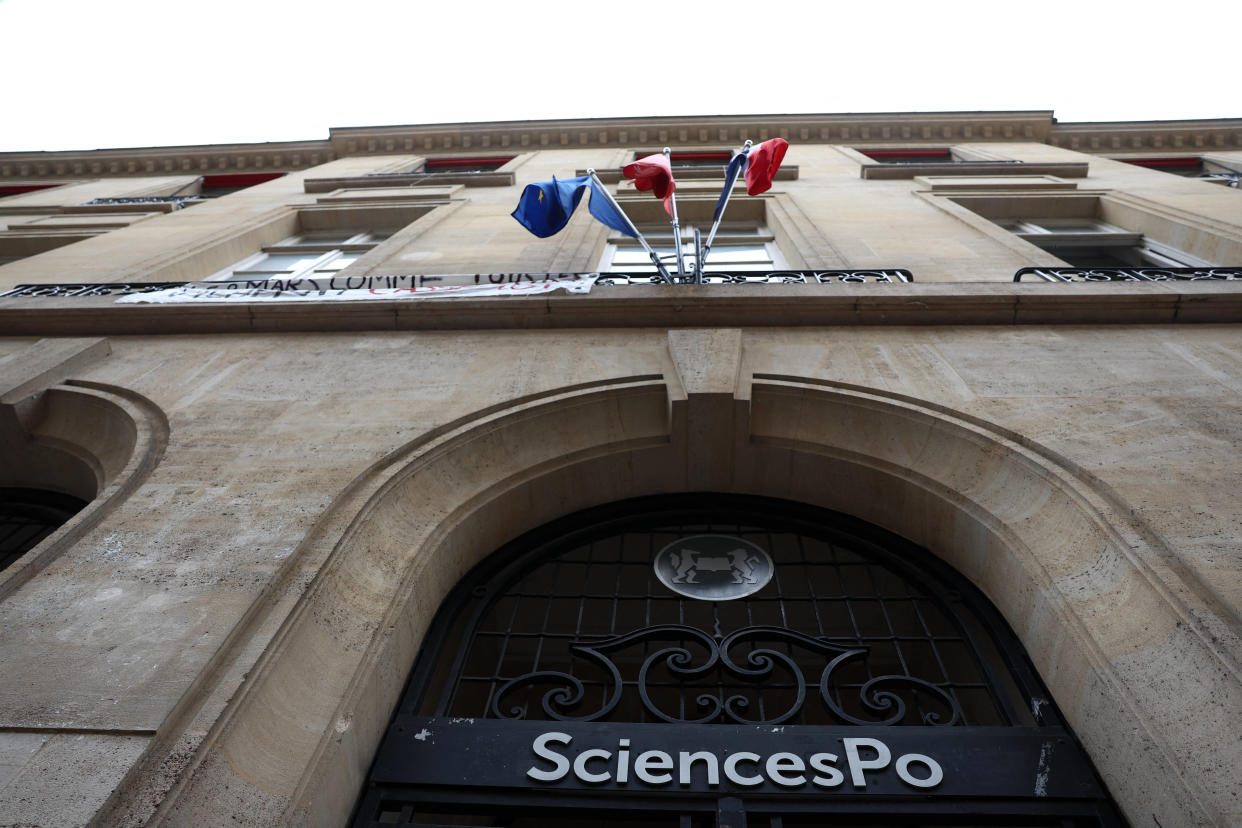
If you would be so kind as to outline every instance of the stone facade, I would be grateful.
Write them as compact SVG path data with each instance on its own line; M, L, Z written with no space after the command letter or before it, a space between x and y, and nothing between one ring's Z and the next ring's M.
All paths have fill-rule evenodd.
M116 303L116 295L0 295L0 486L47 489L80 496L88 505L0 576L0 825L344 824L425 632L446 593L471 566L517 535L580 509L646 494L715 491L778 497L852 514L927 547L977 584L1008 620L1129 821L1136 826L1242 825L1242 406L1242 293L1238 281L1014 282L1019 268L1065 266L1064 258L1003 224L1012 218L1102 222L1207 266L1242 267L1242 190L1117 161L1179 155L1242 171L1242 121L1058 125L1047 112L627 120L352 128L298 144L0 154L0 187L54 186L0 199L0 293L25 285L201 281L296 233L358 230L389 234L341 271L340 276L441 275L441 283L488 281L487 274L595 272L614 239L584 214L551 239L535 239L509 217L523 185L589 168L613 171L647 148L725 149L779 135L791 141L783 175L766 196L736 199L731 217L767 231L785 269L907 269L914 283L599 285L586 295L158 305ZM97 198L151 199L200 194L207 175L279 171L287 175L176 210L159 201L84 205ZM683 222L708 222L722 179L702 170L685 172L678 189ZM957 164L884 165L866 151L951 147ZM428 158L508 157L490 173L419 173ZM617 196L640 224L661 218L658 202L621 182Z

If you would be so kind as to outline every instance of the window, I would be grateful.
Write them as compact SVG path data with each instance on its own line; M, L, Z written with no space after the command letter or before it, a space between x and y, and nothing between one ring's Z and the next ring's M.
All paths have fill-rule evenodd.
M304 232L273 245L263 247L260 252L208 277L207 281L282 279L322 276L330 277L352 264L388 237L388 233L328 230Z
M282 177L287 174L283 172L273 172L269 173L238 173L209 175L203 176L201 186L201 196L205 198L217 198L263 183Z
M590 824L600 828L764 826L1110 826L1120 824L1104 790L1003 619L971 583L925 550L843 515L760 498L675 494L608 505L565 518L511 543L468 573L439 611L362 793L353 824L458 825L560 828ZM903 787L884 788L879 774L844 794L845 775L783 777L760 757L855 736L887 740L919 739L928 770L937 756L960 756L963 787L934 792L922 765ZM1028 773L1056 738L1057 762L1075 762L1071 788L1031 790ZM547 744L572 745L558 771L547 772ZM680 770L678 777L649 774L661 750L686 748L656 769ZM739 756L749 756L745 780L734 774Z
M953 163L959 160L953 156L952 151L946 147L936 149L908 149L886 150L858 150L865 156L875 161L894 164L909 163Z
M1008 218L992 219L995 223L1018 236L1055 255L1075 267L1167 267L1204 266L1210 263L1184 252L1144 237L1143 233L1133 232L1101 220L1087 217L1070 218Z
M76 497L56 492L26 488L0 488L0 570L3 570L57 529L85 506L85 502Z
M1129 164L1185 177L1196 178L1237 189L1242 176L1242 170L1233 168L1214 160L1197 156L1181 156L1179 157L1132 158L1117 159Z
M424 164L421 171L431 173L494 172L513 159L513 156L502 156L498 157L470 158L444 158L428 159Z
M707 257L705 271L769 271L785 268L785 264L771 234L766 227L753 224L721 224ZM656 269L647 254L635 239L618 235L611 238L600 266L600 271L611 271L654 274ZM676 273L676 260L670 226L643 226L638 227L665 264L670 273ZM687 273L695 268L694 226L682 226L682 250ZM705 244L710 224L699 228Z
M680 168L713 167L720 168L727 166L735 153L729 149L717 150L675 150L670 153L670 163L673 168ZM654 154L661 154L663 150L657 149L649 150L635 151L633 155L634 160Z
M0 197L25 194L53 188L61 185L57 184L17 184L15 185L0 185Z
M1203 162L1198 156L1189 156L1187 157L1139 158L1131 159L1122 159L1127 163L1145 168L1154 169L1185 177L1197 177L1203 172Z
M1016 159L1000 157L992 152L974 147L906 147L856 148L839 147L843 152L859 163L861 177L865 179L910 179L920 175L959 176L996 175L1050 175L1065 178L1081 178L1087 176L1088 166L1086 162L1054 161L1028 162Z

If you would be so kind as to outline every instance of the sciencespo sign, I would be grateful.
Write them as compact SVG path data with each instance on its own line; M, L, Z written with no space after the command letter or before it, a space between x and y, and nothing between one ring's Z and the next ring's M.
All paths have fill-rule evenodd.
M983 727L747 726L518 721L400 717L395 724L404 737L388 740L377 759L373 780L379 783L470 788L605 791L611 794L740 794L748 797L829 796L910 796L1087 798L1098 795L1093 774L1061 728Z

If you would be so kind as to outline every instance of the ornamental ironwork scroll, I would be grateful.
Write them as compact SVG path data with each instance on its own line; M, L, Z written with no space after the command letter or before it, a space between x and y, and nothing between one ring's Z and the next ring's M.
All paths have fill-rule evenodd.
M702 278L702 284L820 284L843 283L907 283L915 281L910 270L895 268L880 268L882 269L848 270L722 271L718 270L705 271ZM646 285L665 284L662 277L652 272L608 272L600 274L597 285Z
M10 290L0 293L0 298L17 297L102 297L154 292L186 285L186 282L159 282L157 283L68 283L20 284Z
M511 703L512 696L524 688L549 687L537 696L542 717L560 721L606 721L622 702L626 691L635 692L645 713L661 721L682 724L726 723L779 725L799 715L813 690L818 689L818 700L840 723L891 727L902 722L917 693L941 709L926 710L919 704L919 724L948 727L964 721L958 699L938 685L907 675L876 675L857 687L859 706L870 718L850 714L838 700L837 672L844 664L865 661L870 649L865 646L836 644L779 627L749 626L721 638L685 625L661 625L598 641L574 643L569 650L599 669L606 677L603 703L587 707L586 682L573 674L552 670L534 671L505 682L495 693L488 712L492 717L506 719L527 718L527 705ZM792 701L779 710L756 717L749 715L750 699L741 693L701 692L694 698L694 712L674 714L662 708L652 696L652 673L661 668L679 681L692 682L716 673L761 689L764 683L781 677L794 692ZM616 658L630 649L655 642L671 642L642 657L636 680L626 681ZM798 661L776 647L799 647L822 656L823 669L809 681Z
M1064 267L1025 267L1016 272L1013 281L1018 283L1026 275L1048 282L1072 283L1077 282L1152 282L1175 281L1242 281L1242 267L1212 267L1195 267L1098 267L1086 268Z

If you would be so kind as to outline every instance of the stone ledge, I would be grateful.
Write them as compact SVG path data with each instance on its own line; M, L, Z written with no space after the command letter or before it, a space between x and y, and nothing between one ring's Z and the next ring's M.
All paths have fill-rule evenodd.
M869 325L1158 324L1185 322L1235 323L1242 321L1242 286L1232 283L1109 283L1076 285L991 283L923 284L867 285L756 285L598 286L591 294L501 298L180 305L122 305L107 297L13 297L0 300L0 330L12 336L105 336L163 334L388 330L439 330L685 327L783 327Z

